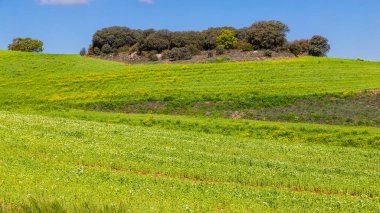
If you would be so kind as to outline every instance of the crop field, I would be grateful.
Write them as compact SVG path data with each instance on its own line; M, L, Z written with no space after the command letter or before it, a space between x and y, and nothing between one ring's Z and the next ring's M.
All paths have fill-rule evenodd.
M0 51L0 212L237 212L380 212L380 63L354 60L302 57L292 60L203 64L171 64L131 65L91 59L70 55L51 55Z

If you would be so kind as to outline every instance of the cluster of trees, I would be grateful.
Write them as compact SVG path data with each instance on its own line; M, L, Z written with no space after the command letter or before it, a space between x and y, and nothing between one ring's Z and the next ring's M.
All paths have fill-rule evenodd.
M217 53L230 49L238 49L243 51L260 50L283 51L289 51L297 56L301 54L309 54L315 56L325 56L330 49L327 39L321 36L315 36L309 40L304 39L291 42L287 42L286 35L289 30L288 26L281 22L277 21L259 21L248 27L241 29L235 29L231 27L212 28L202 31L172 32L168 30L155 30L151 29L145 30L134 30L127 27L112 27L103 29L96 32L93 37L92 43L88 50L88 55L100 55L117 54L123 52L132 53L136 52L141 55L146 55L151 56L160 53L174 60L181 59L187 59L201 51L209 51L213 50Z
M13 51L32 52L42 52L43 50L43 42L38 40L36 40L29 38L15 38L12 43L8 45L8 49Z

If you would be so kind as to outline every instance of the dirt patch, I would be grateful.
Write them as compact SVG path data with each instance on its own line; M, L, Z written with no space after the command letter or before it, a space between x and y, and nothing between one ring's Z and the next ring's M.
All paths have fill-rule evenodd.
M379 89L372 91L372 93L376 95L380 95L380 89Z

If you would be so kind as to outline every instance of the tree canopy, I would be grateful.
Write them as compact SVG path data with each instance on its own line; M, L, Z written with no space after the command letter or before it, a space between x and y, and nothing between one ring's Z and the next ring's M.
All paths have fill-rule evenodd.
M155 52L155 54L175 49L172 55L176 55L180 51L185 51L187 56L189 52L195 54L201 51L211 51L237 49L243 51L260 50L283 51L289 51L296 55L305 54L309 54L319 56L324 56L330 48L328 44L328 39L324 40L323 37L316 37L311 40L303 39L288 43L286 36L289 29L287 25L279 21L259 21L246 28L237 29L230 27L225 27L211 28L201 31L188 31L174 32L167 30L156 30L152 29L142 30L136 30L125 27L111 27L96 31L93 37L92 43L88 49L88 55L102 55L123 53L127 53L131 54L136 52L140 55L146 55L146 52ZM170 57L174 59L179 57Z
M32 52L42 52L43 50L43 42L38 40L34 40L30 38L15 38L12 43L8 45L8 49L13 51Z

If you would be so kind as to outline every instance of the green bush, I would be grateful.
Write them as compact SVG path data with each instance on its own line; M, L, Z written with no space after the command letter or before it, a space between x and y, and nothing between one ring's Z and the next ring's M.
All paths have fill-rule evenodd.
M84 48L82 48L80 52L81 57L82 56L85 56L86 54L86 49Z
M225 53L225 49L224 46L220 46L220 45L215 48L216 55L223 55Z
M275 50L276 48L284 46L286 43L286 34L289 30L288 26L281 22L277 21L259 21L261 22L257 22L247 29L248 33L248 40L255 48L256 49L268 49Z
M298 44L294 43L289 43L288 46L288 50L297 57L301 54L302 50L302 49Z
M321 57L326 56L326 55L330 49L330 46L328 42L328 39L318 35L314 36L312 38L309 42L309 55L314 56Z
M171 50L170 50L163 52L164 58L166 58L172 61L183 60L190 60L192 58L192 54L190 50L187 48L181 47L183 48L174 48Z
M239 49L239 50L247 52L248 51L252 51L254 50L252 45L249 43L245 41L239 41L236 45L237 49Z
M38 40L34 40L30 38L15 38L12 43L8 45L8 49L13 51L32 52L42 52L43 50L43 42Z
M123 46L119 48L118 47L118 52L123 53L128 53L130 51L131 47L127 45L125 45Z
M158 52L156 51L145 51L141 53L143 54L142 55L152 61L158 61L158 57L157 56Z
M101 55L101 51L100 48L96 47L95 47L93 51L94 55Z
M109 44L105 44L105 46L104 44L101 50L102 53L105 54L109 54L113 52L113 50Z
M191 44L184 47L186 48L193 54L191 55L196 55L201 53L201 52L198 46L194 45L195 44Z
M272 57L273 53L271 50L267 50L265 51L264 52L264 56L267 57Z
M224 29L223 31L222 29L220 36L217 37L216 41L218 46L223 46L225 50L226 49L231 49L235 48L235 46L238 41L238 40L235 36L233 31L231 30Z

